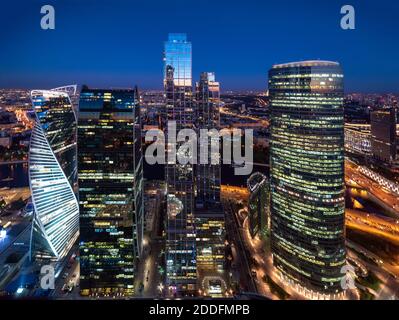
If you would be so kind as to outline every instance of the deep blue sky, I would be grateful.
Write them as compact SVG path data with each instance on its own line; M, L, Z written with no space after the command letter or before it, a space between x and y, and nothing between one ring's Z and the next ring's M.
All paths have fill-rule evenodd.
M241 0L84 0L2 0L0 6L0 87L48 88L71 83L76 83L99 87L138 86L145 89L162 88L162 51L168 32L186 32L193 45L193 75L196 80L201 71L215 71L223 89L250 89L261 90L266 88L268 70L272 64L305 59L321 59L339 61L344 69L346 81L346 91L381 92L399 92L399 2L395 0L347 0L293 1ZM56 30L44 31L40 28L40 7L45 4L53 4L56 11ZM356 10L356 30L343 31L340 27L340 7L345 4L352 4Z

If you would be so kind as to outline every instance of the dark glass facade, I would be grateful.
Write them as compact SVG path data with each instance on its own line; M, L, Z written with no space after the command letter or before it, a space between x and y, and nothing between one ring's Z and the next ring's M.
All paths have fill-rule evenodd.
M343 73L338 63L325 61L306 61L302 62L276 65L269 71L269 90L271 105L271 152L270 156L271 172L271 246L274 264L286 278L308 289L312 293L333 294L341 292L341 269L345 264L346 256L344 234L344 137L343 98Z
M70 183L73 188L76 187L77 179L76 137L76 117L68 94L56 91L32 91L32 99L33 105L37 118L46 134L46 137L50 144L50 146L56 156L58 161Z
M371 142L371 147L373 155L376 159L389 163L392 163L396 158L396 111L393 107L392 109L379 110L371 112L370 122L371 124L371 133L372 137Z
M83 88L80 94L78 136L78 167L80 222L80 255L81 291L83 295L128 296L134 294L133 286L136 260L141 253L143 226L143 161L142 154L140 113L137 90L104 90Z
M270 185L268 179L262 173L256 172L248 179L248 187L250 194L248 204L249 230L253 239L256 236L263 237L267 236L269 232L270 222Z

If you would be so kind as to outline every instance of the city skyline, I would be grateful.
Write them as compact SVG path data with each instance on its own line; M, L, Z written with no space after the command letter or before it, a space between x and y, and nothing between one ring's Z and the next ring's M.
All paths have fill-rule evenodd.
M383 11L384 0L376 7L356 1L343 7L336 1L320 3L255 4L252 0L240 7L237 1L215 3L207 0L199 5L184 1L133 4L127 1L87 0L84 7L79 0L44 5L49 20L40 23L40 31L32 27L42 16L32 8L40 8L39 0L33 0L14 22L14 12L1 23L13 22L19 27L8 31L5 48L0 54L7 80L0 75L0 297L54 300L196 300L202 309L202 300L222 301L263 300L399 300L399 94L376 94L376 89L399 89L399 67L393 50L391 27L398 23L384 10L385 32L371 33L377 22L373 18L367 28L363 21ZM1 88L5 80L9 83L34 83L33 90ZM372 94L347 94L347 86L372 88ZM352 11L349 30L341 18L344 10ZM23 47L28 43L30 57L26 61ZM161 87L150 90L145 87L159 83ZM30 26L29 38L24 37L26 26ZM6 8L14 8L18 0Z
M159 30L156 25L168 24L168 31L187 32L196 44L193 68L193 74L213 69L222 85L222 90L264 90L267 79L267 70L274 64L297 60L322 59L340 62L347 76L346 83L346 92L398 92L399 80L395 75L399 72L395 53L399 49L394 30L399 25L393 14L398 7L397 3L384 0L377 5L356 1L352 3L356 10L357 29L353 30L343 30L339 27L341 2L337 1L316 4L309 1L299 3L289 1L290 11L281 4L251 2L242 8L237 2L211 4L214 10L197 9L189 2L184 6L177 2L169 6L157 1L146 4L130 4L124 1L117 1L114 6L106 2L55 2L56 30L41 30L38 2L24 3L26 10L17 10L21 0L6 4L2 11L7 14L0 21L0 34L5 41L0 57L0 67L8 76L0 78L0 87L17 88L48 88L67 83L89 84L93 87L132 87L136 85L143 89L162 89L161 43L167 32ZM104 51L101 44L112 35L114 47ZM157 24L144 19L150 13L157 20ZM175 10L177 6L183 11L180 20ZM194 27L204 20L210 21L200 28Z

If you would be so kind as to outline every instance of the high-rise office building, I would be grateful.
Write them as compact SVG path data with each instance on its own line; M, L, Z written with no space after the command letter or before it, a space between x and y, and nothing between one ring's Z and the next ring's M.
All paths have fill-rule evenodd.
M196 276L196 243L194 220L194 172L192 163L182 164L169 159L169 155L173 156L179 148L180 144L178 143L175 150L172 145L166 144L167 160L165 170L167 189L167 195L166 242L166 283L170 292L180 294L189 294L195 292ZM175 123L177 132L182 129L190 129L194 127L195 114L193 107L192 84L192 47L185 34L170 34L164 45L164 83L165 105L164 125L167 139L171 135L177 134L168 130L168 124Z
M143 159L142 154L140 113L137 90L113 90L91 89L84 87L80 93L78 135L78 167L80 222L80 287L82 295L117 295L128 296L134 293L133 287L136 259L141 255L143 226Z
M79 99L79 94L78 85L76 84L74 85L70 85L54 88L56 89L51 89L53 90L67 93L69 97L73 107L75 114L77 114Z
M225 221L223 209L220 200L221 169L220 162L220 148L217 150L212 150L211 145L219 146L219 134L218 130L220 125L220 88L219 83L215 81L215 74L205 72L200 74L200 80L196 85L196 96L195 103L197 136L202 138L198 138L198 163L195 168L196 174L196 184L195 213L197 248L197 267L198 287L207 294L213 294L205 291L207 290L206 279L216 279L216 277L222 277L217 281L223 281L223 272L225 260L224 252L225 248ZM203 288L204 281L206 288Z
M271 178L271 246L274 264L285 278L306 288L311 295L321 294L333 295L342 291L341 282L342 277L341 268L346 264L346 255L344 235L344 133L343 96L343 73L338 63L326 61L305 61L275 65L269 72L269 89L271 105L271 148L270 152Z
M210 147L212 139L219 146L219 133L217 131L220 126L220 87L219 82L216 82L214 73L205 72L201 73L200 80L196 85L196 126L198 130L198 137L202 136L199 131L202 129L208 130L208 136L206 137L207 153L203 155L208 159L206 164L199 162L196 168L196 175L197 179L196 184L197 189L196 196L197 205L207 206L210 205L220 204L220 188L221 178L220 155L220 149L213 153ZM206 142L198 140L199 160L201 160L201 146Z
M393 108L389 109L384 109L371 112L370 123L371 121L371 136L372 134L371 145L372 153L375 158L388 163L392 163L396 158L396 110Z
M249 214L248 213L249 223L249 229L252 239L256 236L263 237L267 236L270 226L270 185L268 180L265 175L259 172L253 173L247 181L248 189L250 193L248 204L248 208Z
M29 182L34 210L33 223L31 237L31 257L41 258L60 259L64 257L76 240L78 235L78 229L79 215L77 199L74 190L76 186L76 119L71 102L67 93L51 90L35 90L30 93L36 120L35 126L32 131L29 154Z

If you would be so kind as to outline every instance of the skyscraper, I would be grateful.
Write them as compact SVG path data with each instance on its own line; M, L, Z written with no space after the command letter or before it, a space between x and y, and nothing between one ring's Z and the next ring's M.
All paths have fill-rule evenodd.
M223 281L224 258L225 224L224 214L220 199L221 170L220 163L220 149L212 151L211 142L219 147L219 134L218 130L220 125L220 88L219 83L215 81L215 77L214 73L203 72L200 76L200 80L196 85L196 97L195 101L196 117L197 136L202 138L198 139L199 160L195 168L196 174L196 184L195 213L197 248L197 265L198 287L207 294L207 279Z
M274 264L287 279L299 284L314 293L333 294L343 291L340 284L343 275L340 271L345 264L346 255L344 237L344 129L343 106L343 73L338 63L326 61L304 61L275 65L269 72L269 89L271 105L271 153L270 157L271 171L271 246Z
M143 226L143 163L141 143L141 129L137 90L108 90L83 88L80 95L79 110L78 141L79 198L80 214L80 252L81 294L86 295L132 295L136 260L141 254Z
M392 163L396 158L396 111L393 107L389 109L384 109L371 112L371 133L372 137L371 142L372 153L375 158L388 163Z
M70 85L54 88L56 89L51 89L53 90L67 93L69 97L73 107L74 112L77 114L79 99L79 94L78 85L76 84L74 85Z
M200 77L200 81L196 84L196 124L198 131L202 129L208 130L208 135L206 143L209 146L212 140L219 144L219 134L210 130L218 130L220 126L220 87L219 82L215 82L215 73L202 72ZM220 204L220 188L221 178L220 155L220 150L216 153L212 153L208 146L207 159L209 163L203 164L200 160L195 170L197 179L196 183L197 191L196 202L200 205L205 206L212 205L212 206ZM198 150L201 150L200 146L206 142L199 141L199 146ZM199 157L201 158L201 153Z
M48 90L32 90L31 98L36 118L36 122L32 131L29 154L29 182L34 210L33 224L31 236L31 257L59 259L65 256L78 237L78 223L79 215L77 199L73 190L76 186L76 118L68 94L63 92Z
M170 292L176 292L182 294L188 294L195 291L196 275L196 256L194 218L194 172L192 163L182 164L169 160L169 155L173 155L179 148L179 144L176 145L176 151L171 145L166 144L166 152L168 157L165 168L167 189L167 202L166 235L166 282ZM192 47L185 34L170 34L164 45L164 61L165 125L166 136L177 134L168 130L168 124L176 123L176 130L194 128L195 114L193 108L192 83Z

